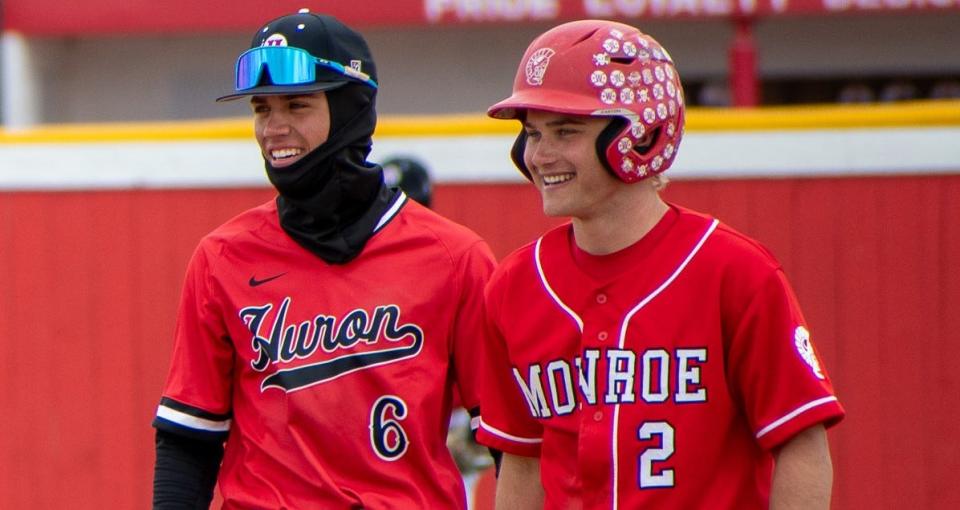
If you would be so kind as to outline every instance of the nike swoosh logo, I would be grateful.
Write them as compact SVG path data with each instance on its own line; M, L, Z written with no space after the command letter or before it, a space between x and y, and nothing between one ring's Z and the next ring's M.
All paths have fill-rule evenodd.
M248 282L249 286L254 287L267 283L283 276L288 273L284 272L271 277L266 278L261 280L257 280L255 276L251 276Z

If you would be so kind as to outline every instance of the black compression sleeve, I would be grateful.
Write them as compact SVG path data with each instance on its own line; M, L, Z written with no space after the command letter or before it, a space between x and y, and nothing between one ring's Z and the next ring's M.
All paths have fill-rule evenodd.
M498 477L502 458L502 451L488 447L488 450L494 462L496 474ZM475 407L468 410L469 415L473 418L480 416L480 407ZM472 427L471 428L471 438L474 443L476 442L477 429Z
M189 438L157 429L156 438L156 461L154 473L153 496L153 510L207 510L210 505L224 449L222 443Z

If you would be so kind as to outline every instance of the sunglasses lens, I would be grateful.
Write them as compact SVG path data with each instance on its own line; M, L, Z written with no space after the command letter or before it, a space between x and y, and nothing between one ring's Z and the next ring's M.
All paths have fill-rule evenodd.
M274 85L291 85L311 83L316 79L316 72L314 59L309 53L299 48L287 47L272 47L266 46L251 49L242 54L239 58L236 65L236 90L241 91L256 87L263 79L266 72L268 83Z

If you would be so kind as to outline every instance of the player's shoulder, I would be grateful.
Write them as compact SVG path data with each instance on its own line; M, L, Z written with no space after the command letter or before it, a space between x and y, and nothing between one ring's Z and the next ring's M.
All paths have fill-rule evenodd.
M199 242L198 249L208 253L218 255L238 245L254 239L262 239L281 233L275 199L246 210L223 223L203 237Z
M559 236L564 237L569 235L571 224L567 222L549 230L537 238L516 249L503 258L499 263L490 281L497 281L510 280L515 278L526 279L529 274L536 271L537 257L537 251L540 247L543 240Z
M441 215L434 211L410 199L407 199L400 212L390 223L397 223L396 227L404 233L427 237L433 239L451 253L453 257L458 257L465 252L480 250L489 252L489 248L481 236L469 228Z
M745 269L750 268L760 271L772 271L780 268L780 263L769 249L759 241L743 233L720 220L707 214L678 206L680 222L687 225L704 229L705 235L709 229L709 234L703 245L702 256L709 257L712 263L719 266L739 267Z

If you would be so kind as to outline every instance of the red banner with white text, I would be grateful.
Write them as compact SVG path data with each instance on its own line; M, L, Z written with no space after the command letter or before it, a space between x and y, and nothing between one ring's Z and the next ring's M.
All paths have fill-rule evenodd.
M38 36L91 35L121 35L150 33L245 32L270 18L294 12L305 6L316 12L329 13L356 27L422 27L436 25L475 24L497 24L562 21L581 18L637 19L678 19L750 16L820 15L919 12L947 12L960 15L960 0L362 0L332 0L311 2L303 0L232 0L227 8L212 0L95 0L60 2L53 9L49 3L34 0L5 0L0 3L0 23L3 29Z

